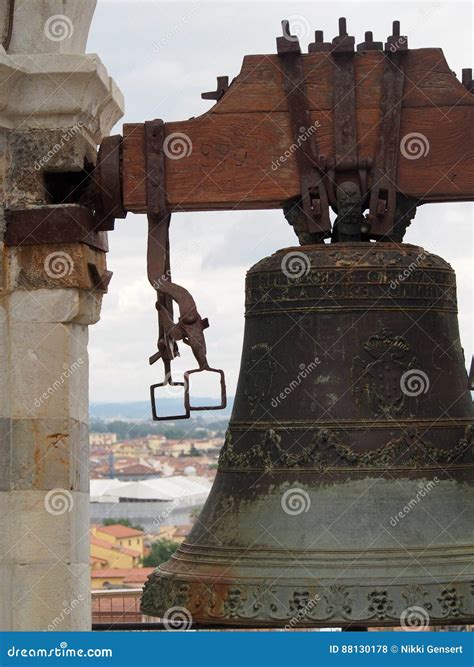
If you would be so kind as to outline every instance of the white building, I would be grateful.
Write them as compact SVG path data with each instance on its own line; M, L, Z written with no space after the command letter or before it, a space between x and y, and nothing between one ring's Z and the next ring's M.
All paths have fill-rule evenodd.
M89 435L89 445L111 445L117 443L117 435L114 433L99 433L91 432Z
M161 525L184 525L192 522L191 513L193 509L203 505L209 494L212 484L208 479L195 476L177 476L164 478L152 478L145 480L129 482L123 482L116 479L109 480L103 479L90 481L91 509L91 523L99 523L107 518L120 519L128 519L133 523L141 526L147 533L158 533Z

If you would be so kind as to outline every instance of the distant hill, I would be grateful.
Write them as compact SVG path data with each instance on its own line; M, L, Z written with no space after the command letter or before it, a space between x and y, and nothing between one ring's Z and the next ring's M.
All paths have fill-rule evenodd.
M150 403L146 401L140 401L138 402L108 403L90 403L89 412L91 420L100 420L147 421L152 418L151 407ZM227 406L225 410L199 411L191 412L192 416L200 417L205 420L217 421L219 419L228 419L231 413L233 402L233 397L229 397ZM183 405L181 400L173 398L163 398L160 402L160 414L179 415L183 413ZM215 399L205 398L199 398L196 402L197 405L203 405L215 403Z

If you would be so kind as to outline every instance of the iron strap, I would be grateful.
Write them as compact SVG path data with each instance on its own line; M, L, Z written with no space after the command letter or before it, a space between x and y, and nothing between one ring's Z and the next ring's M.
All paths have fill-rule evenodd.
M333 52L334 72L333 104L334 112L335 170L340 171L357 171L358 164L357 141L355 88L354 61L354 51L341 53Z
M329 200L337 212L332 234L332 242L360 241L362 237L362 229L364 220L363 211L367 187L367 161L358 160L357 123L356 100L355 90L354 51L355 38L347 34L345 19L339 19L339 36L333 39L331 55L333 62L333 93L334 159L332 168L328 172L328 194Z
M169 245L169 227L171 219L171 212L166 200L165 183L165 155L163 149L165 127L162 120L153 120L145 123L147 183L148 238L147 258L148 280L161 296L166 296L166 310L172 319L172 300L176 301L180 310L180 320L188 325L195 322L198 316L194 300L186 289L172 282L171 277Z
M331 46L331 53L333 61L333 81L334 136L335 148L335 171L356 171L358 167L357 140L357 124L355 90L354 53L355 38L347 34L346 18L339 18L339 35L333 39Z
M404 83L404 51L397 51L393 53L385 53L384 71L382 82L382 92L381 115L379 121L379 135L378 146L375 160L369 207L370 235L376 238L382 237L390 233L394 225L396 202L396 182L399 147L399 139L401 112Z
M336 172L344 176L337 181L343 181L346 177L355 182L359 182L361 198L361 208L365 200L368 188L368 174L372 167L372 159L367 157L358 158L356 90L353 43L348 41L345 50L338 50L333 47L332 54L334 66L333 71L333 81L334 136L335 156L333 164L327 173L327 181L328 197L331 204L337 207L336 186ZM354 40L347 35L340 35L340 49L344 43L343 40Z
M150 365L162 357L165 368L165 374L170 374L170 362L177 354L177 348L175 343L168 338L165 326L165 320L173 320L173 306L171 297L167 295L163 287L166 280L171 280L169 253L169 227L171 215L166 202L166 194L161 184L165 183L165 165L163 149L164 131L164 122L160 119L145 122L146 165L148 229L147 264L148 279L158 295L156 305L158 312L159 336L157 344L158 352L150 357Z
M302 205L304 211L309 232L322 234L323 238L330 235L331 227L329 215L329 207L327 194L323 178L323 172L315 136L311 129L313 125L311 115L310 106L307 94L304 69L302 64L300 48L297 37L289 36L288 27L283 26L283 37L277 38L277 49L282 68L284 89L288 105L291 129L291 134L297 147L296 158L300 177Z
M146 153L148 232L147 263L148 278L157 293L156 307L158 311L159 333L157 345L158 350L149 360L151 365L161 358L164 364L165 374L164 382L152 385L150 389L152 404L153 418L157 420L189 418L191 410L211 410L224 408L226 404L226 395L224 374L221 370L210 368L207 359L204 331L208 326L208 320L199 316L194 299L185 288L172 282L171 277L169 243L169 228L171 217L171 212L166 199L165 157L164 150L165 127L162 120L145 122L145 139ZM219 374L221 390L220 403L214 406L193 406L189 395L190 375L204 370ZM159 416L156 406L156 389L167 385L184 387L184 413L180 415ZM181 341L190 346L199 367L184 373L184 382L173 382L171 375L171 362L178 354L177 341ZM175 323L173 317L173 300L177 303L179 310L179 321Z
M107 234L102 231L97 231L97 220L89 208L76 204L62 204L64 205L45 206L27 209L6 209L5 216L7 225L4 240L4 244L12 246L16 245L82 243L104 252L108 252L108 241Z

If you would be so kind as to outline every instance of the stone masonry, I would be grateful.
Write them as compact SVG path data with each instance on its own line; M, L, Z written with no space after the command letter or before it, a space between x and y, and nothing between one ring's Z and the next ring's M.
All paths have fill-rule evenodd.
M90 630L88 403L88 326L98 321L103 293L94 289L88 264L96 264L100 275L105 271L105 253L87 245L54 243L47 245L2 246L0 261L0 369L2 380L0 394L0 630ZM87 205L90 199L88 171L95 162L98 144L122 115L124 101L97 55L85 55L85 47L96 0L30 0L16 4L10 43L0 48L0 77L2 88L0 115L0 142L1 238L5 230L5 209L54 206L66 200L68 206ZM0 3L0 26L7 35L8 1Z

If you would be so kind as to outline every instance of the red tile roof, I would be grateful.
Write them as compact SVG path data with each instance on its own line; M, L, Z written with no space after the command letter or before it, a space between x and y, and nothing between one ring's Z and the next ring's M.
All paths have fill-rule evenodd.
M97 531L103 533L113 536L117 538L122 538L143 536L144 534L142 531L119 524L115 524L113 525L104 526L102 525L96 525Z
M124 583L130 583L144 584L146 581L149 575L153 572L155 568L152 567L148 568L133 568L129 570L129 575L124 579Z
M91 573L91 578L105 578L109 579L118 578L124 578L131 570L124 568L100 568L102 569L92 570Z

